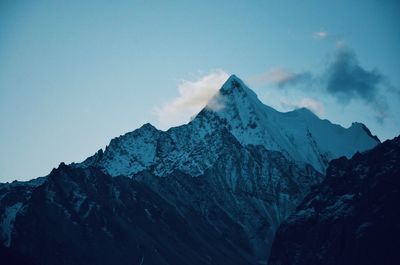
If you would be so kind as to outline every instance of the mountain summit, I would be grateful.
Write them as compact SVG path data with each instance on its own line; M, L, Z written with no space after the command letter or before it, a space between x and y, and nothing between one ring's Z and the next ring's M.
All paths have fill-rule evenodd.
M363 124L356 123L347 129L319 118L306 108L283 113L263 104L254 92L233 74L193 120L187 124L161 131L149 124L111 140L110 144L82 162L69 165L61 164L46 177L29 182L0 184L0 240L4 251L10 255L20 254L39 264L139 264L266 264L277 227L290 215L313 186L321 182L329 160L342 156L351 157L354 153L369 149L380 143Z
M357 151L364 151L372 148L379 143L379 139L373 137L367 128L358 122L347 129L326 120L322 120L306 108L283 113L265 105L258 99L257 95L233 74L209 101L205 108L188 124L172 128L165 132L159 130L148 124L135 131L113 139L104 152L105 156L87 159L82 165L96 165L113 176L122 175L131 175L151 167L157 175L163 175L177 169L181 170L191 175L199 175L212 164L216 156L205 151L203 156L194 159L192 155L193 148L203 148L206 137L222 127L227 130L243 145L261 145L270 150L279 151L287 158L301 164L309 164L323 174L330 160L342 156L350 157Z
M219 106L214 112L225 124L229 131L243 144L263 145L268 149L282 152L285 156L299 162L308 163L321 172L325 171L328 161L341 156L351 157L356 152L370 149L379 143L379 139L373 137L367 128L360 123L354 124L347 129L326 120L321 120L317 116L307 109L303 108L283 113L263 104L254 92L250 89L236 76L232 75L226 82L215 96L210 100L211 104ZM200 112L197 119L204 119ZM208 109L213 111L213 107Z

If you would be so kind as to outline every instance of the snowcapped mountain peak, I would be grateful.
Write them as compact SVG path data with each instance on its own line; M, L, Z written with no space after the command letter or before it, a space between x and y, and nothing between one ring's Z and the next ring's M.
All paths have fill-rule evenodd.
M227 80L223 85L219 91L219 96L230 96L233 94L239 94L243 97L247 96L248 97L253 100L259 101L258 100L257 95L249 88L246 85L242 80L235 75L233 73Z
M158 129L150 123L146 123L139 128L139 129L150 130L154 131L158 131Z
M244 86L245 86L242 80L241 80L235 75L231 75L225 82L221 88L221 92L228 92L234 89L240 89Z
M234 109L244 108L254 106L252 105L262 104L258 99L256 94L250 89L246 86L244 82L235 75L231 75L222 86L218 92L209 100L205 108L206 109L216 112L230 112Z
M306 107L283 113L263 104L252 90L241 80L236 76L232 74L217 93L210 100L205 108L189 123L163 131L159 130L149 123L145 124L138 129L113 139L103 152L98 153L77 166L84 166L95 165L101 168L113 176L124 175L131 176L143 170L149 170L159 176L163 176L175 170L179 170L193 176L199 176L219 158L218 131L225 130L243 146L252 145L256 146L260 145L268 150L281 152L286 158L304 165L309 164L322 173L330 160L342 156L350 157L357 151L363 151L373 148L380 140L373 136L363 124L355 123L348 129L325 120L320 119Z
M242 145L261 145L270 150L280 151L287 157L293 160L310 164L322 173L325 169L329 160L343 155L349 157L357 151L370 149L380 142L378 138L374 137L365 126L359 123L355 123L350 128L346 129L339 125L333 124L326 120L322 120L306 107L283 113L263 104L252 90L241 80L236 75L231 75L216 95L210 101L206 108L212 111L205 116L203 111L196 117L192 123L204 124L210 121L210 116L216 116L219 120L224 121L227 128L238 140ZM211 108L215 105L219 108Z
M374 139L378 142L380 142L380 140L377 136L372 134L370 130L369 130L365 124L358 122L353 122L350 128L357 128L358 130L362 130L370 137Z

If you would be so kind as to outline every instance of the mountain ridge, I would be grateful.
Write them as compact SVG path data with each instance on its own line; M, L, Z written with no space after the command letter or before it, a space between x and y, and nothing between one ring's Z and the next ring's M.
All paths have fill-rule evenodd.
M210 99L208 104L189 123L162 131L148 123L138 129L113 139L105 149L104 154L116 147L112 157L113 163L123 163L124 170L120 171L115 168L107 169L107 165L102 165L106 171L112 175L136 173L157 160L164 160L159 157L148 157L144 161L143 156L153 154L156 148L157 139L146 138L142 141L138 140L134 143L143 145L142 159L131 161L132 155L138 156L140 150L132 150L133 141L130 136L144 132L155 136L155 138L163 137L167 145L175 145L174 154L165 159L169 160L184 159L185 151L193 147L191 141L198 143L209 133L222 127L226 128L243 144L263 145L268 149L282 152L288 158L304 164L310 164L321 173L325 171L328 161L343 155L349 157L357 151L363 151L371 148L380 142L378 138L373 136L365 125L357 125L361 123L355 123L347 129L339 125L333 124L326 120L322 120L309 110L304 108L286 112L280 112L262 103L254 92L250 89L236 76L232 74L217 93ZM201 174L206 169L199 165L199 171L188 170L188 173L195 175ZM124 150L129 154L129 159L123 155ZM128 172L129 163L132 163L132 171ZM120 153L122 162L115 158ZM333 145L331 138L336 138ZM149 144L153 140L153 145Z

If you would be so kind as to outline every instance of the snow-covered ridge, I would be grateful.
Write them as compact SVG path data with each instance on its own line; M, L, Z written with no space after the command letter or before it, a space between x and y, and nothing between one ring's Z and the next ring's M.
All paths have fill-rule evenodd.
M124 175L132 175L143 170L150 170L157 175L163 176L177 169L194 176L202 174L204 170L211 166L218 157L218 141L214 140L222 129L226 129L232 135L243 145L261 145L270 150L280 151L288 158L302 164L311 164L317 171L324 172L328 162L332 159L342 156L351 157L356 151L364 151L372 148L379 143L379 139L373 136L363 124L355 123L348 129L325 120L321 120L313 113L305 108L283 113L263 104L258 98L256 94L233 74L204 109L188 124L172 128L166 131L157 130L154 126L147 124L136 130L112 140L103 153L102 149L96 154L77 166L96 165L113 176Z
M280 151L288 157L300 162L309 163L322 173L325 169L328 161L341 156L351 157L357 151L362 151L370 149L379 143L379 139L371 135L368 129L362 123L354 123L351 127L346 129L339 125L333 124L327 120L321 120L313 113L307 109L303 108L284 113L265 105L258 99L256 94L250 89L236 76L232 75L226 82L221 89L215 96L213 101L217 100L225 106L214 113L225 121L232 134L244 145L251 144L259 144L264 145L267 149ZM201 112L197 118L202 119Z

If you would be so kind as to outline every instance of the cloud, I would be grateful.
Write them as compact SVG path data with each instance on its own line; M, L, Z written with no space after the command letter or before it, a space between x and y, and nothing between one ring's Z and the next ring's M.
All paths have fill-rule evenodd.
M388 116L389 110L389 105L387 102L388 95L392 95L400 99L400 90L391 86L387 78L376 69L367 70L360 64L354 51L345 46L344 41L339 41L336 46L336 51L332 60L328 61L325 69L319 74L314 74L308 71L295 73L280 69L273 70L257 77L256 81L275 85L277 88L291 89L295 88L330 95L334 97L340 104L345 105L349 104L353 100L361 100L370 107L375 113L377 121L382 123ZM316 105L304 106L313 109L317 113ZM301 106L298 101L296 106Z
M328 65L327 70L325 74L326 82L325 90L337 99L340 104L349 104L352 100L357 99L361 100L368 105L374 110L376 119L379 123L383 123L388 116L389 110L389 105L387 101L389 94L399 98L400 93L398 89L390 85L388 79L376 69L368 70L361 66L354 51L344 46L342 46L337 49L334 60Z
M389 106L385 97L381 96L378 96L374 102L373 105L374 110L375 108L375 118L378 123L383 124L385 120L389 115Z
M312 99L308 98L303 98L298 102L298 106L307 108L311 110L320 116L326 115L325 114L325 109L323 104L322 103L322 102Z
M161 107L155 107L154 109L157 116L160 127L167 128L181 124L189 121L191 117L195 115L210 102L207 106L213 109L218 109L222 107L221 103L216 100L210 101L210 100L228 78L229 74L222 70L216 70L194 80L181 80L178 87L179 96Z
M346 43L345 40L341 39L339 39L335 41L335 45L337 49L345 48Z
M382 75L375 69L369 71L363 68L359 63L355 53L352 50L345 48L338 49L334 60L328 67L326 75L327 75L326 91L338 98L339 101L343 103L347 103L354 98L360 98L369 103L375 100L379 91L384 84L385 77Z
M276 68L266 72L251 78L250 77L249 83L256 85L274 85L283 88L287 86L292 85L293 86L297 84L306 82L311 81L312 77L311 73L307 72L300 72L296 73L285 69L280 68Z
M320 31L316 32L315 31L312 35L314 39L320 40L325 39L331 35L326 31L322 30Z
M296 109L301 108L306 108L310 110L316 114L321 117L325 115L325 108L322 102L319 101L314 99L308 98L301 98L300 100L296 101L288 101L285 99L281 100L280 104L283 109L288 110Z

